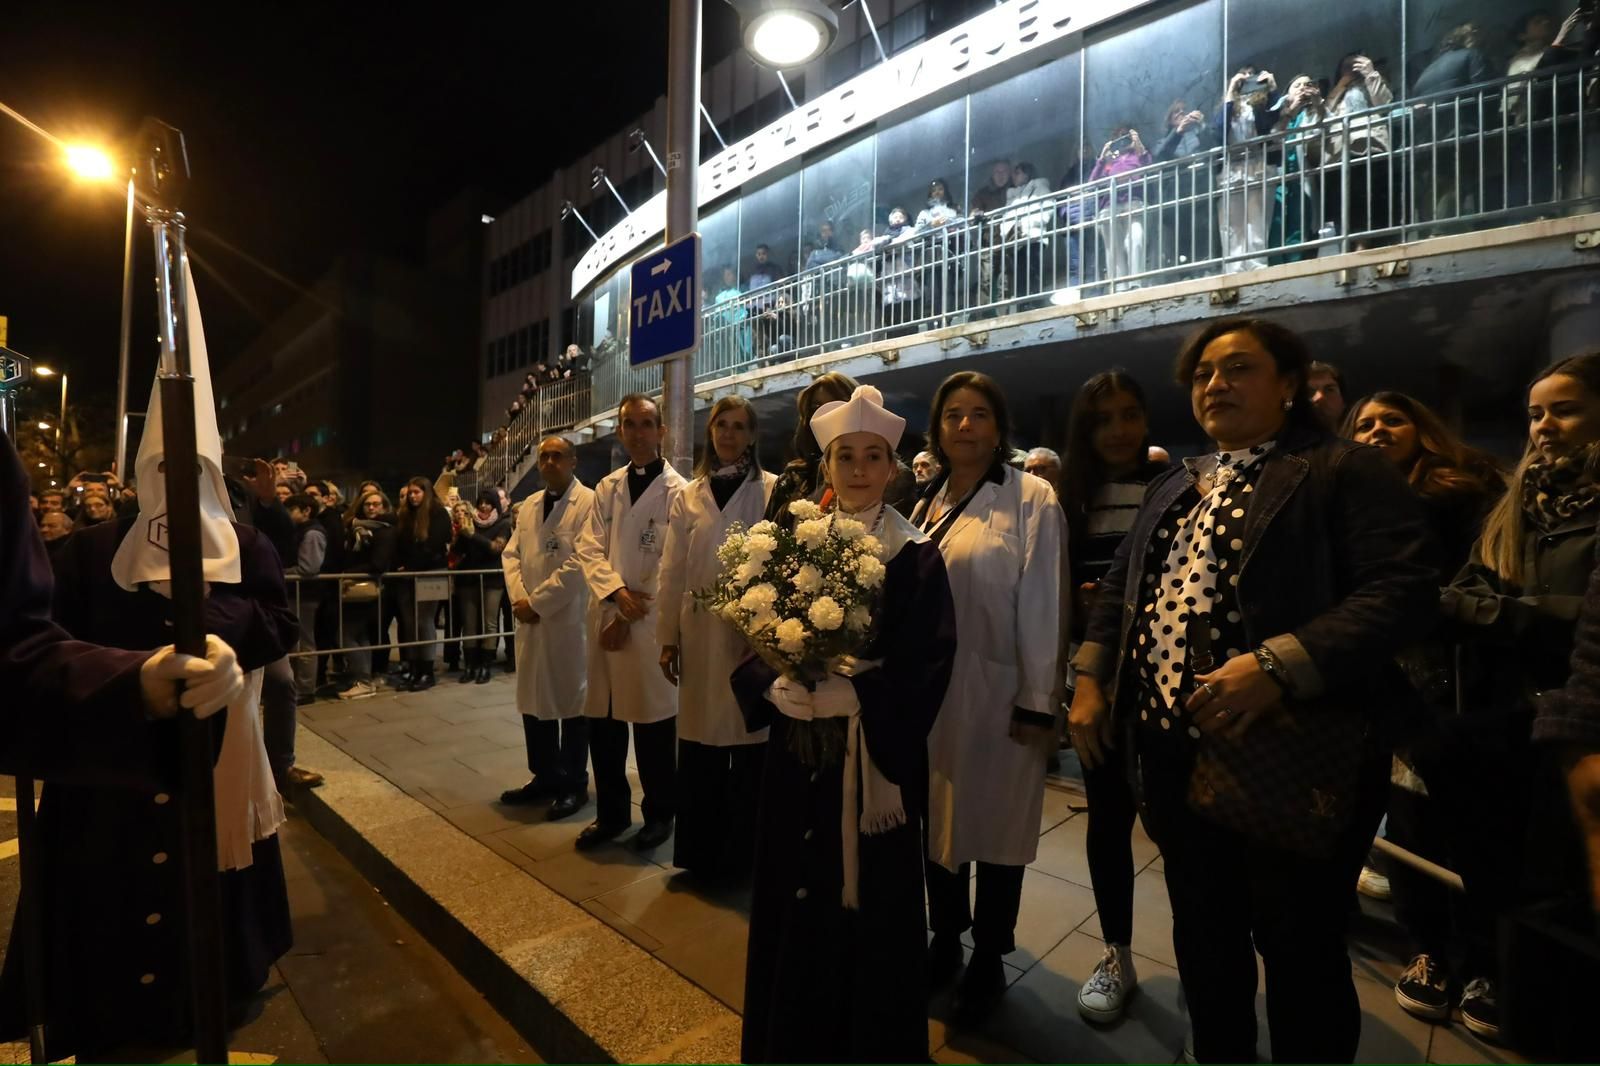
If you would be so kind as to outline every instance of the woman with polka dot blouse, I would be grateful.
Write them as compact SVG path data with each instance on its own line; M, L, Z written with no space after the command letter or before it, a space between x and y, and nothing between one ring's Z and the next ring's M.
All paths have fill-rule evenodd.
M1259 319L1223 319L1207 326L1179 353L1178 382L1189 388L1194 416L1216 448L1154 480L1104 583L1074 665L1079 677L1068 726L1080 758L1092 766L1131 746L1151 834L1161 848L1174 919L1174 945L1199 1061L1248 1061L1256 1055L1256 951L1265 961L1271 1050L1278 1061L1352 1062L1359 1040L1360 1012L1344 937L1345 917L1360 865L1382 810L1388 766L1384 717L1402 704L1405 681L1392 660L1394 650L1424 632L1436 611L1437 579L1424 560L1429 538L1417 501L1398 472L1376 452L1333 437L1315 416L1306 387L1309 352L1292 331Z

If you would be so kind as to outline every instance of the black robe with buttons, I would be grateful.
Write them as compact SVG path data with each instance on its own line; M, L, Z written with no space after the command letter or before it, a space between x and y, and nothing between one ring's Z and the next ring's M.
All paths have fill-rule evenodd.
M84 1057L129 1044L185 1045L191 1038L178 806L161 787L50 783L45 786L38 813L38 857L42 865L47 1051L52 1061L74 1054ZM149 652L172 641L170 601L145 588L131 593L114 584L110 561L134 520L132 516L77 532L56 556L55 621L73 637L113 647ZM292 945L288 901L276 835L255 843L253 866L221 875L227 992L235 1010L265 983L271 964ZM235 525L240 547L241 583L211 585L205 608L204 628L232 645L246 672L284 656L297 634L275 548L255 530ZM24 1025L19 923L14 922L4 972L0 974L0 1039L22 1035Z
M750 730L771 727L761 794L744 1002L742 1057L745 1062L918 1062L928 1060L922 819L927 777L927 740L949 681L956 642L955 613L942 556L930 542L907 543L887 564L877 635L860 657L883 660L880 667L854 678L868 750L882 774L901 789L907 823L883 834L858 836L860 910L844 909L841 825L843 766L838 761L817 771L797 757L789 735L794 725L763 696L777 674L760 659L749 659L733 673L733 687ZM844 727L844 718L810 725Z

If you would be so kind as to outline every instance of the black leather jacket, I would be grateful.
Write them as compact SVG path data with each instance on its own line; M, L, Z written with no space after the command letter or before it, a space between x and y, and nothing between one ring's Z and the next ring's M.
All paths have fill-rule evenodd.
M1397 650L1427 634L1438 615L1439 579L1429 564L1429 534L1419 501L1397 470L1376 449L1335 438L1319 429L1291 427L1265 462L1244 531L1238 597L1249 647L1268 645L1288 669L1297 701L1331 697L1358 703L1370 714L1396 705L1403 694L1388 688L1406 683L1392 661ZM1186 489L1193 475L1181 464L1151 483L1134 526L1119 549L1089 620L1085 641L1073 665L1114 685L1110 696L1119 716L1133 686L1115 685L1128 663L1127 643L1135 619L1144 564L1150 539L1163 514Z

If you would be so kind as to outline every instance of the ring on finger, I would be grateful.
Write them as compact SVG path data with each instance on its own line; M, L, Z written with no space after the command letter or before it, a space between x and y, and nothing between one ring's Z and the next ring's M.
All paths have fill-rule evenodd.
M1214 687L1211 683L1201 683L1199 687L1205 692L1208 698L1215 698L1216 694Z

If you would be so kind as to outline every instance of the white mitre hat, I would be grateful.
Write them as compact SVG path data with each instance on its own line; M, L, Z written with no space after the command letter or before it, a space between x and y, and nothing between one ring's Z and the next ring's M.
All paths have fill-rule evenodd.
M825 451L831 442L842 435L854 432L869 432L884 437L892 451L897 447L906 425L905 419L887 410L883 405L883 397L878 389L869 385L859 385L848 401L833 401L821 406L811 417L810 428L820 448Z

